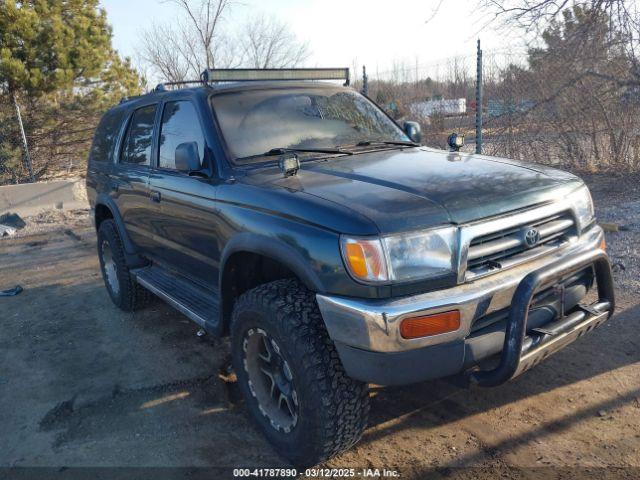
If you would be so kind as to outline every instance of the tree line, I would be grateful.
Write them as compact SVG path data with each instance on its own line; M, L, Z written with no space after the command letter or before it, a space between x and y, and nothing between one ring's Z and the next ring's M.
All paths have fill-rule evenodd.
M112 30L98 0L0 0L0 184L42 179L83 172L94 129L102 113L125 97L148 91L156 81L176 82L198 78L202 69L220 67L294 67L303 65L310 55L309 45L297 39L287 24L266 15L248 16L239 30L230 26L229 15L233 10L247 8L233 0L163 0L176 6L182 14L169 24L155 24L142 32L135 62L121 56L112 46ZM485 120L485 153L565 166L577 170L640 170L640 62L637 52L640 39L640 19L634 3L621 0L503 0L478 0L479 9L494 28L520 32L528 49L518 61L499 65L484 61L485 104L481 106ZM410 105L428 98L466 98L469 110L474 109L475 63L452 59L438 78L432 78L398 62L393 62L393 72L384 78L370 78L369 95L398 120L414 116ZM438 114L422 120L427 144L444 148L447 134L454 129L473 135L472 115L452 119Z

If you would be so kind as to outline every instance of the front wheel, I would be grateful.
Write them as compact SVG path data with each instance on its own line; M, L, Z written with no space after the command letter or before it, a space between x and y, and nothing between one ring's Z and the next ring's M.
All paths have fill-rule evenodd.
M368 389L366 384L352 379L346 375L334 345L327 333L313 294L295 280L285 279L259 286L243 294L237 301L233 311L231 328L233 364L249 413L279 453L297 466L307 466L319 463L353 446L360 438L367 422L369 407Z

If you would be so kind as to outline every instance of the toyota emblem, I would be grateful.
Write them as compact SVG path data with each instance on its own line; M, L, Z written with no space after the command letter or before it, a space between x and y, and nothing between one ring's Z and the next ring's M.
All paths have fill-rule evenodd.
M524 230L524 242L527 247L531 248L537 245L540 239L540 234L538 230L534 228L528 228Z

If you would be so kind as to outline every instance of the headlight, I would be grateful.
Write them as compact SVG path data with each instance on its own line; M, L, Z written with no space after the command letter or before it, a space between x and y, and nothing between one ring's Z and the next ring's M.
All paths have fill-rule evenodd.
M453 272L457 238L455 226L424 231L407 233L376 238L358 238L342 237L342 250L345 262L349 271L356 279L371 283L398 282L408 281L444 275Z
M578 223L579 230L581 231L589 225L594 219L594 207L590 193L587 187L585 185L569 195L569 200L574 210Z

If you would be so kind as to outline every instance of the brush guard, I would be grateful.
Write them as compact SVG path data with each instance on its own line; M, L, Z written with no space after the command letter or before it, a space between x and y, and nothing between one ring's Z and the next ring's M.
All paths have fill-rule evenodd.
M560 260L525 276L514 293L512 304L507 322L504 344L499 363L494 369L474 371L470 376L471 382L487 387L499 385L521 374L583 335L601 325L612 315L615 305L614 290L611 269L607 255L603 250L597 249L569 258ZM566 316L564 310L564 292L562 286L557 287L561 296L562 307L558 319L528 332L527 327L528 316L534 294L544 288L552 286L564 278L591 266L594 268L599 300L587 306L580 305Z

